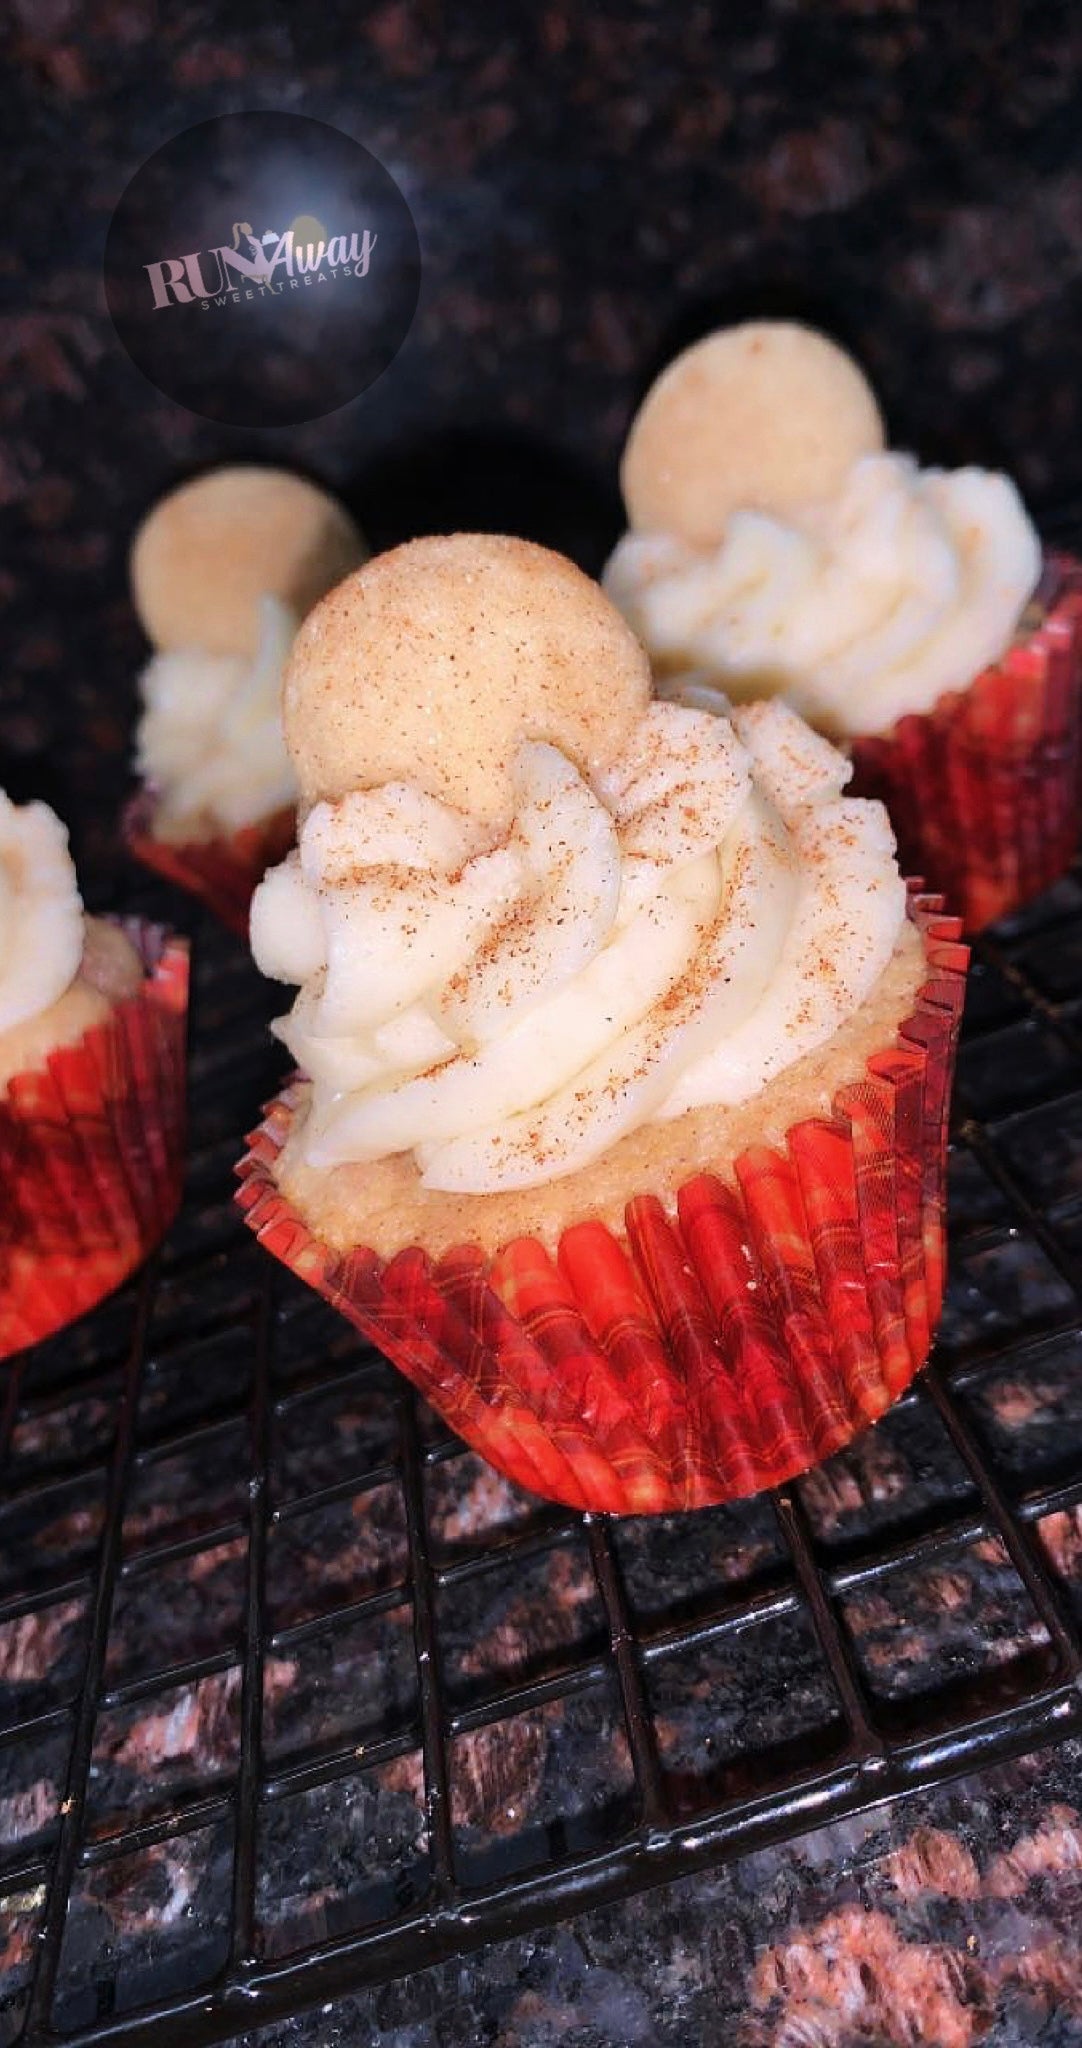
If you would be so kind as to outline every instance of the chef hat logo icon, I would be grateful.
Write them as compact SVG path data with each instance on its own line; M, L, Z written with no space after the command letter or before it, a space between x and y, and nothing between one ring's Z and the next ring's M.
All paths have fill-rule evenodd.
M247 244L249 256L260 270L266 268L266 250L278 250L283 238L274 230L268 229L259 236L255 235L249 222L242 221L232 223L232 249L237 252L241 247L242 241Z

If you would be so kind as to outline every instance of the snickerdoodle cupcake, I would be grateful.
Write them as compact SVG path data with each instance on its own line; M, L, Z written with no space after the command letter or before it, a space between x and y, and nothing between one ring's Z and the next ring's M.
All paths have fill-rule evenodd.
M655 700L644 650L596 585L550 551L504 537L460 536L414 542L365 566L323 600L299 632L285 680L285 730L301 792L299 844L254 896L251 941L262 970L300 990L277 1029L300 1069L250 1142L240 1198L260 1239L372 1337L466 1439L524 1486L578 1506L636 1513L720 1501L804 1470L881 1413L924 1361L940 1307L946 1100L963 985L964 951L934 902L907 893L883 807L844 795L850 765L782 703L716 713Z
M853 755L855 790L887 802L907 870L924 875L974 929L1028 901L1064 872L1077 848L1082 774L1082 567L1062 557L1047 556L1011 480L977 468L921 470L912 456L888 451L876 399L855 363L828 338L790 322L755 322L711 334L673 361L649 392L629 432L621 474L629 528L605 571L605 586L650 650L660 690L694 702L715 687L739 701L778 694Z
M153 925L85 917L63 824L42 802L16 807L0 792L0 1247L0 1359L48 1335L92 1306L128 1276L163 1236L179 1204L183 1167L187 945Z
M245 936L251 892L268 865L283 854L294 838L296 785L282 736L280 706L282 673L299 621L319 598L366 555L363 540L339 501L297 474L276 469L244 466L217 469L190 480L157 503L136 533L129 565L134 606L155 652L139 676L143 708L136 736L136 766L144 787L126 816L126 838L137 858L205 901L237 932Z

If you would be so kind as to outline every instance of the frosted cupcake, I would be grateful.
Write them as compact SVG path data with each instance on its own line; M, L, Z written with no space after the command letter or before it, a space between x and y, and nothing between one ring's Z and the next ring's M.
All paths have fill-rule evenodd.
M150 925L85 917L63 825L44 803L16 807L0 792L0 1250L0 1359L48 1335L93 1305L125 1279L160 1240L178 1207L183 1169L185 1050L188 963L186 944Z
M126 837L136 857L204 900L237 932L245 936L251 891L265 870L293 841L297 789L281 732L280 695L284 665L300 620L325 591L365 558L364 542L337 500L294 473L256 467L219 468L185 484L158 503L135 535L130 564L133 602L155 651L139 679L144 708L136 734L136 767L145 787L126 817Z
M240 1197L261 1240L372 1337L467 1441L526 1487L577 1506L633 1513L702 1504L757 1489L809 1466L882 1412L924 1361L941 1302L945 1107L963 984L964 950L932 901L907 896L883 807L844 796L849 764L781 703L716 714L652 700L646 654L600 591L562 558L518 540L463 535L413 543L369 564L323 600L299 633L285 681L285 727L301 791L299 846L255 892L252 945L261 970L300 989L277 1028L301 1070L250 1142Z
M925 875L974 930L1036 895L1066 870L1077 846L1082 755L1082 569L1062 557L1043 560L1038 536L1011 481L980 469L921 470L911 456L887 451L875 398L855 364L828 339L794 324L763 322L720 331L686 351L657 379L632 426L620 472L630 528L609 562L604 585L649 648L661 691L701 702L714 687L741 701L779 693L854 757L854 789L887 802L907 870Z

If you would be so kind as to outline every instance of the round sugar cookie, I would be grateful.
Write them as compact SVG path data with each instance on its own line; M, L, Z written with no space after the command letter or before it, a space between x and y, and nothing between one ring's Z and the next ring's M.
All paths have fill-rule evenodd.
M650 699L650 675L646 652L597 585L561 555L526 541L503 536L459 535L416 540L371 560L326 596L308 617L295 642L284 683L283 716L287 743L306 804L400 779L494 827L507 827L514 815L513 759L523 739L553 742L586 773L599 771L615 760Z
M621 465L621 483L630 527L638 531L674 534L695 548L715 547L722 539L729 516L740 507L780 515L838 493L854 460L884 447L883 423L872 390L853 360L829 338L797 323L760 321L714 332L679 355L655 381L632 424Z
M258 635L258 598L265 593L278 597L301 618L328 589L366 557L365 543L346 511L333 496L293 472L252 465L220 468L184 483L154 505L135 535L129 559L133 602L149 639L160 652L196 647L215 653L247 656L255 653Z

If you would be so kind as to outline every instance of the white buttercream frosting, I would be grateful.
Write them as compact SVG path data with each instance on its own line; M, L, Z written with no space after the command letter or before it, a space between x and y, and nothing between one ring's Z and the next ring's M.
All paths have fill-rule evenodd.
M65 827L46 803L36 802L17 807L0 791L0 1032L7 1031L45 1012L62 997L78 974L84 945L83 909Z
M291 1012L274 1027L313 1083L303 1142L307 1162L319 1168L412 1152L425 1186L481 1193L536 1185L584 1167L630 1130L702 1104L739 1102L830 1036L871 991L894 951L906 910L890 826L880 804L844 798L849 764L781 703L753 705L724 715L653 702L617 762L591 783L551 744L528 741L517 753L518 812L513 830L493 845L463 815L399 782L315 805L304 820L297 851L265 878L252 900L252 949L263 972L301 987Z
M813 723L837 736L886 731L901 715L928 711L944 692L964 688L1006 649L1039 576L1041 544L1010 479L978 469L920 470L911 456L872 453L855 461L839 498L778 518L750 509L732 513L718 548L700 552L673 536L631 532L619 544L604 575L605 589L646 643L662 680L687 669L698 671L736 700L781 693Z
M299 623L294 614L274 596L264 595L259 601L260 629L258 649L253 659L192 648L158 653L146 664L139 681L145 707L136 735L136 764L141 777L158 791L157 829L170 822L205 817L226 831L236 831L296 801L297 785L282 733L281 692L283 670Z

